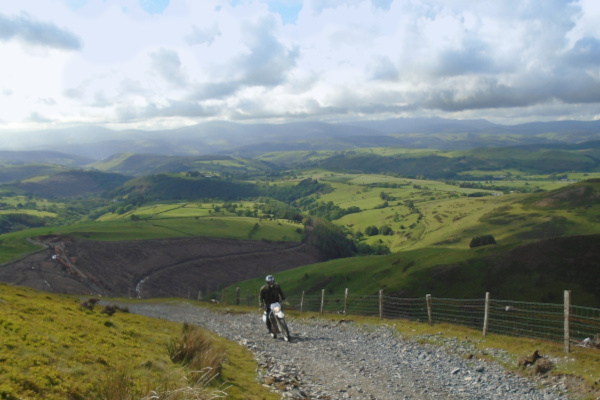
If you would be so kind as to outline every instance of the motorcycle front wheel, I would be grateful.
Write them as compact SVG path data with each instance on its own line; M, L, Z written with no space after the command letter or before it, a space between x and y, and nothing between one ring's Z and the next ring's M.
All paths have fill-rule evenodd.
M275 314L270 314L271 327L271 331L276 334L279 334L280 332L278 321L278 318L273 315Z
M285 341L288 342L291 340L288 327L286 322L284 319L276 318L277 322L278 329L281 333L282 334Z

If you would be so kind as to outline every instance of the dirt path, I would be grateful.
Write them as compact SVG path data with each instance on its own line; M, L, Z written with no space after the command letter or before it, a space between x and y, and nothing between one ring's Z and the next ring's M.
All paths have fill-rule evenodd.
M247 347L253 352L261 367L259 374L262 382L281 394L283 399L321 399L325 400L344 399L371 400L407 399L416 400L435 399L522 400L548 400L569 399L566 395L548 387L538 387L537 383L510 373L496 364L465 357L472 349L464 349L458 341L445 347L425 345L399 338L389 327L360 326L352 322L340 323L316 319L308 320L287 319L293 336L290 344L280 339L271 339L258 313L248 314L233 314L215 313L203 308L184 303L176 304L128 304L130 311L149 316L200 325Z

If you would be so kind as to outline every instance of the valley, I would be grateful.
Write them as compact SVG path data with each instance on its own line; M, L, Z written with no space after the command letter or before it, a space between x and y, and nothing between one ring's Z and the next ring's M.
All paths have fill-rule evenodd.
M445 150L378 147L337 150L286 151L270 152L268 146L253 159L234 154L193 156L123 153L83 165L85 158L55 153L0 153L0 229L0 280L60 292L138 297L141 286L147 297L184 296L233 296L237 286L245 293L254 293L266 272L277 273L278 280L294 291L344 290L347 286L359 294L372 294L383 288L391 295L422 296L433 291L439 296L469 297L492 290L498 295L526 301L548 301L559 297L557 281L577 289L575 296L581 305L598 306L600 299L596 291L580 279L598 268L586 250L571 255L569 238L581 243L600 233L600 172L596 155L600 153L599 142L552 144L542 143L511 147L490 147L468 150ZM492 276L498 262L520 265L511 255L527 247L534 258L543 258L550 240L556 253L544 270L540 265L530 277L520 275L527 267L512 269L510 282L528 282L515 289ZM69 276L63 266L48 264L53 247L42 251L32 241L56 237L70 251L81 276ZM468 281L448 279L440 286L432 277L449 268ZM474 238L492 237L495 246L472 247ZM27 161L33 155L50 168L42 169ZM197 241L196 246L181 245L186 241Z
M495 299L560 305L564 290L571 290L573 306L596 313L600 304L600 246L600 142L530 144L512 147L461 148L460 139L452 149L383 147L322 148L315 141L310 150L280 143L264 146L246 144L247 153L195 155L114 153L102 160L52 152L0 152L0 281L8 298L19 298L21 311L3 325L14 342L13 324L50 324L41 330L56 331L57 322L77 325L82 318L93 318L98 335L120 329L125 340L137 341L140 327L124 325L125 319L71 305L83 295L95 300L119 297L133 306L148 304L153 310L186 300L223 310L225 319L211 329L219 332L232 323L266 346L260 333L236 322L256 309L256 295L267 274L274 274L290 300L323 294L340 298L347 288L352 296L372 296L378 293L401 299L422 298L479 299L488 291ZM556 357L558 369L552 379L569 370L569 391L593 393L594 349L576 349L581 368ZM454 343L452 337L474 338L481 333L437 322L432 327L412 320L402 335L414 335L415 330L427 330L419 340ZM485 338L501 349L510 348L513 355L542 346L560 355L559 344L509 338L494 334ZM297 354L289 354L308 366L312 357L301 357L316 334L295 316ZM63 322L60 313L40 319L34 316L63 296L70 305L60 305L76 322ZM7 387L17 391L32 390L27 369L13 363L10 367L19 378ZM113 363L125 365L126 351L106 361L101 354L90 364L103 370ZM249 364L224 375L235 382L241 374L254 382L256 366ZM325 384L315 376L303 376L304 388L321 394ZM158 375L169 368L144 362L132 369ZM31 354L31 343L10 344L13 353ZM339 315L332 315L331 328L346 332ZM365 379L355 394L377 391ZM72 384L72 391L90 393L97 388ZM26 334L18 337L36 342L39 336ZM331 346L324 343L316 347L327 354ZM514 360L503 361L503 368L513 368ZM74 374L55 372L67 381ZM233 387L239 399L246 389ZM0 305L10 310L10 303L0 298ZM319 326L329 323L307 316ZM198 315L190 304L181 307ZM25 356L28 363L36 363L36 357ZM423 384L421 390L432 390L433 385ZM248 351L258 350L248 341ZM409 322L397 320L397 328ZM240 300L241 307L229 308Z

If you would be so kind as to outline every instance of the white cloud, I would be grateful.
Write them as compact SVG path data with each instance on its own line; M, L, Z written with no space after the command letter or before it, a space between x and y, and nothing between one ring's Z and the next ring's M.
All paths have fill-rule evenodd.
M0 51L4 70L0 80L0 115L5 127L29 126L33 124L92 123L115 126L122 122L151 125L152 120L173 126L209 118L277 119L296 118L334 119L420 115L503 120L509 115L518 118L596 118L600 89L600 7L595 0L468 1L460 0L240 0L236 2L173 0L150 4L133 0L44 1L23 0L3 4L0 10Z
M191 32L184 37L185 41L190 45L194 45L203 44L211 45L217 37L221 35L220 31L217 24L213 24L210 28L200 28L194 24L191 29Z
M80 50L82 46L82 41L78 36L67 30L60 28L51 22L46 22L34 19L28 14L23 12L16 16L10 16L0 13L0 40L8 41L15 39L30 45L66 50Z
M187 84L187 79L182 69L181 61L177 52L167 49L161 48L157 51L150 54L152 62L151 68L157 72L162 78L171 84L177 86L183 86Z

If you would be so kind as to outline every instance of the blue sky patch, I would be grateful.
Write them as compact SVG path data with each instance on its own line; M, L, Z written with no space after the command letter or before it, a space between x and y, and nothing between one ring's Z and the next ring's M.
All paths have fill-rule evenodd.
M284 24L292 23L296 23L298 15L302 8L302 1L272 1L268 3L269 11L280 14L281 17Z
M139 0L140 6L148 13L152 15L155 14L161 14L168 6L171 0Z

